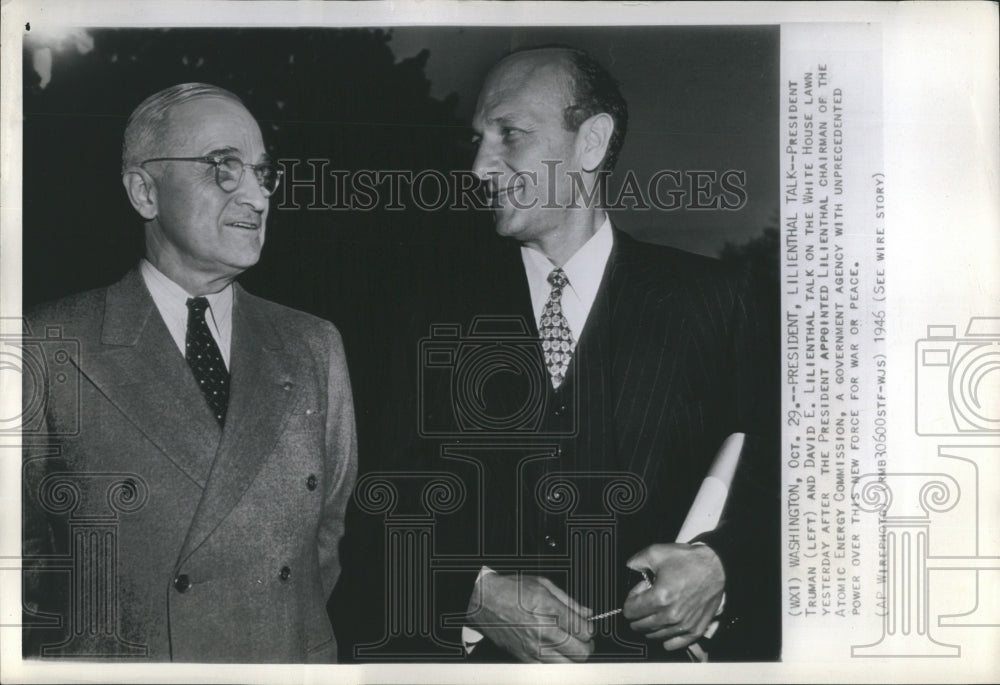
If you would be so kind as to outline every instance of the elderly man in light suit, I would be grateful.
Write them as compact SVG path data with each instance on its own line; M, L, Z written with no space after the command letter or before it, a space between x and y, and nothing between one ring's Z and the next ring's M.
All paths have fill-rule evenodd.
M43 306L26 318L32 331L56 331L73 351L67 368L79 382L59 383L50 367L38 390L44 394L44 423L35 439L26 438L24 473L24 553L26 560L25 592L26 618L52 613L62 616L62 629L26 631L25 655L124 656L161 661L334 662L338 651L324 605L341 571L336 547L342 535L344 509L356 475L356 444L352 398L341 337L330 323L253 296L233 281L258 260L264 241L269 199L281 176L267 158L259 126L235 94L206 84L181 84L154 94L135 109L127 125L123 153L123 181L129 200L144 222L145 258L118 283ZM114 534L110 553L96 555L101 564L82 563L80 557L93 541L80 526L101 509ZM31 560L64 559L62 574Z

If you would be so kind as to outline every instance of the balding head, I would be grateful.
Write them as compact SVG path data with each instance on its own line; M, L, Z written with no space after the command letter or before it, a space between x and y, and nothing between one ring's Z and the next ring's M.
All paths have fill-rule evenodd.
M613 163L617 150L609 158L609 144L616 131L615 117L589 96L593 89L581 82L579 59L590 60L569 48L540 48L509 54L489 71L480 94L472 124L479 142L472 170L483 180L494 205L494 216L498 233L540 250L554 263L561 264L593 234L605 219L601 190L609 159ZM582 105L577 96L582 91L588 98Z
M166 88L150 96L137 106L130 116L125 131L122 152L122 171L139 165L143 160L162 155L182 132L173 130L170 125L170 113L175 107L200 98L213 97L231 101L243 105L239 97L227 90L213 85L202 83L183 83Z
M518 50L501 59L490 71L482 92L486 92L491 78L504 78L510 88L518 88L518 79L541 78L551 85L550 97L551 104L560 109L566 130L576 132L584 121L599 113L607 113L614 121L614 129L602 167L605 171L612 171L616 164L626 136L628 120L628 109L616 79L585 51L566 46L544 46Z

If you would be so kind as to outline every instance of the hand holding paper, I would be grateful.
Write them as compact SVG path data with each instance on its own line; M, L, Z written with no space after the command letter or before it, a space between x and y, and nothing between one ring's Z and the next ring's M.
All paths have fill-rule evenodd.
M675 543L651 545L632 557L626 565L637 570L648 568L656 574L653 587L648 589L640 583L631 591L624 607L625 617L633 620L630 626L650 639L664 639L663 648L672 650L690 646L707 632L710 637L717 625L712 620L720 610L725 582L725 576L721 563L715 553L707 546ZM678 535L678 540L685 542L718 526L739 459L745 437L743 433L734 433L725 440L700 488ZM705 660L703 651L699 650L692 655L698 660Z
M701 637L716 614L725 586L725 577L721 563L715 553L707 546L673 543L651 545L630 559L627 566L634 569L649 568L656 574L652 587L645 590L641 584L629 594L624 606L624 616L631 620L630 627L652 640L663 640L665 649L670 650L686 647Z

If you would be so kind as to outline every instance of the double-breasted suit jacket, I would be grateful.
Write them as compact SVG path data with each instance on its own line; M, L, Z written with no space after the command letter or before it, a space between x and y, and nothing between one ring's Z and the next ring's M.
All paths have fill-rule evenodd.
M341 571L337 546L343 532L343 514L356 475L356 442L351 392L341 337L330 323L255 297L235 284L230 364L231 392L225 428L219 426L159 314L137 268L116 284L44 305L27 318L33 336L56 336L69 356L69 364L49 364L42 381L24 392L43 393L42 420L35 435L26 435L23 476L25 569L25 602L31 623L41 623L35 612L62 616L61 627L26 632L26 655L122 656L176 661L287 662L335 661L337 648L324 605Z

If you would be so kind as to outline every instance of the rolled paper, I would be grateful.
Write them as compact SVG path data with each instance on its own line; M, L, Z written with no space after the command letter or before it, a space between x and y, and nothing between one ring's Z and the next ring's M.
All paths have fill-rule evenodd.
M721 517L740 456L745 439L745 433L733 433L724 440L693 502L677 536L678 542L688 542L699 535L715 529Z
M715 529L719 523L740 457L745 438L745 433L733 433L724 440L693 502L677 536L678 542L688 542L699 535ZM699 644L695 643L687 648L693 660L702 662L707 661L707 654ZM704 637L710 639L719 627L718 621L713 621L706 631ZM725 597L719 608L721 614Z

